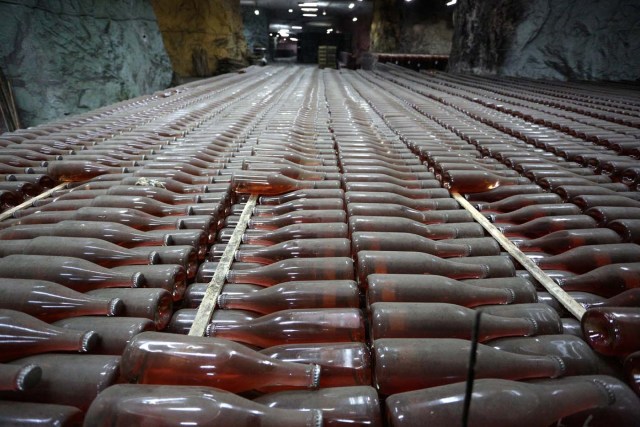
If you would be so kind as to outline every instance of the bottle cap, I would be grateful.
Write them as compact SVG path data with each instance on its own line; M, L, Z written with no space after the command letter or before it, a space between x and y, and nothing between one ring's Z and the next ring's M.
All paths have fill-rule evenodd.
M17 377L15 382L16 390L21 391L25 391L30 389L37 385L40 381L42 376L42 371L41 367L34 364L29 364L22 367L18 373Z
M91 351L98 345L100 338L97 332L93 331L87 331L83 336L81 342L81 347L78 351L84 353Z
M109 301L108 308L107 316L119 316L124 312L125 306L124 302L119 298L114 298Z

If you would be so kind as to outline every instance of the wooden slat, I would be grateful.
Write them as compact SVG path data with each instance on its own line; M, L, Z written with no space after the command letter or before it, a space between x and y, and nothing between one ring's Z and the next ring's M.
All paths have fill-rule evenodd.
M227 274L234 259L235 253L241 241L241 238L245 231L253 210L257 201L258 195L251 195L245 206L232 235L223 253L212 278L208 285L192 326L188 335L195 336L204 336L216 306L218 297L224 284Z
M65 182L42 193L0 214L0 221L10 218L16 212L28 207L32 206L35 201L48 197L56 191L66 188L69 183Z
M585 308L581 305L559 286L541 269L532 261L509 240L504 235L501 231L497 228L481 213L472 206L464 197L457 193L451 193L455 200L464 208L469 211L476 221L495 238L502 247L514 258L554 297L573 315L580 321L585 312Z

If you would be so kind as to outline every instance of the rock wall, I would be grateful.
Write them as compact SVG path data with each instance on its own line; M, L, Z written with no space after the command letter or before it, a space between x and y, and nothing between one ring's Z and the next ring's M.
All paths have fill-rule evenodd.
M23 127L48 121L62 116L79 113L168 87L171 80L171 66L150 4L144 0L8 0L0 2L0 65L13 85L18 108Z
M449 70L455 72L566 80L640 80L640 3L636 0L566 0L562 1L542 0L459 0L456 6L454 42L449 63Z
M230 64L247 65L247 46L243 33L242 15L239 0L151 0L155 12L165 45L175 72L178 78L189 77L204 77L228 71Z
M452 10L446 6L444 1L438 0L424 0L408 2L401 0L374 0L371 28L371 39L372 51L376 52L393 53L448 54L451 48L453 32L452 17Z

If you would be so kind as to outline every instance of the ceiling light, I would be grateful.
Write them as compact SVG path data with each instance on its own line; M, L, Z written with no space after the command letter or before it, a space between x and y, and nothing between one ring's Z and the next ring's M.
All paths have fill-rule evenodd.
M288 12L291 13L293 12L293 9L288 9Z
M296 42L298 41L298 38L291 37L290 40Z
M291 26L291 29L298 30L300 30L304 27L300 26Z
M326 9L325 11L324 9L322 14L325 16L326 16L327 12L326 14Z
M457 2L457 0L452 0L447 3L446 4L447 6L451 6L456 4Z
M306 17L317 17L317 14L308 13L304 13L303 16Z
M298 6L301 7L316 7L320 4L316 2L307 2L305 3L299 3Z
M353 9L355 6L355 4L354 3L350 3L348 6L349 9Z
M255 15L259 15L260 13L261 12L257 9L255 9L254 12Z
M352 21L355 22L359 19L357 17L353 17Z
M306 12L317 12L318 10L318 8L301 8L301 11Z

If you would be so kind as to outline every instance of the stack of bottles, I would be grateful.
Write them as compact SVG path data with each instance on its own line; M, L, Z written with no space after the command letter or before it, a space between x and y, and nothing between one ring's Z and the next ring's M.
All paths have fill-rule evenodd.
M640 288L640 201L633 179L634 114L609 111L600 115L593 101L573 86L559 88L562 98L529 81L508 91L492 80L410 72L388 64L366 73L290 67L275 73L263 67L193 83L0 137L0 202L3 210L57 185L67 184L0 222L0 424L47 423L62 425L170 425L191 424L309 426L460 424L475 321L479 317L474 391L468 425L636 425L640 415L640 344L638 340ZM581 322L572 318L452 197L453 192L463 195L554 280L588 309ZM203 336L189 334L213 278L237 229L243 233ZM259 196L243 231L243 214L251 194ZM632 101L620 94L606 102Z

